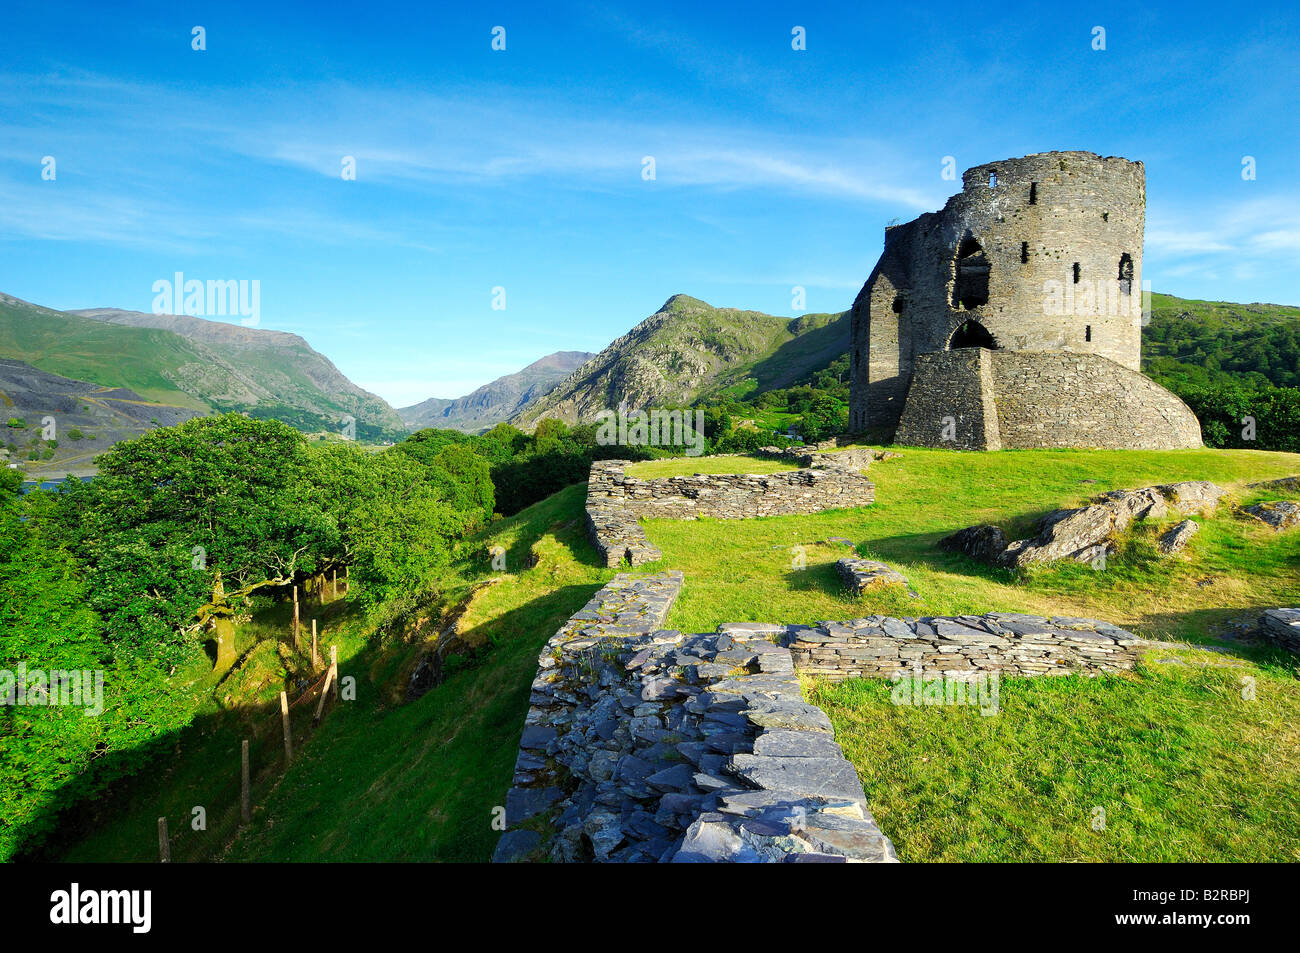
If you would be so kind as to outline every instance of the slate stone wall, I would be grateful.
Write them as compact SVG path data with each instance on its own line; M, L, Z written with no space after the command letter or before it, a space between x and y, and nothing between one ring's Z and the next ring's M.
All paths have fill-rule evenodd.
M588 486L588 508L617 506L639 518L693 519L702 516L724 519L740 519L776 515L809 514L832 508L863 506L874 502L874 484L863 474L855 470L828 467L800 469L769 474L701 474L645 480L625 475L626 461L596 461L592 466Z
M1129 632L1105 622L1069 617L1048 618L1012 613L991 613L981 616L903 619L876 616L842 623L828 622L813 626L790 626L787 639L796 666L801 673L836 680L853 677L888 677L897 672L942 673L956 677L986 673L1020 676L1075 673L1090 674L1113 673L1132 669L1145 642Z
M874 499L874 485L863 473L850 467L826 465L765 475L745 474L711 474L643 480L624 474L629 461L611 460L594 462L589 475L586 513L590 538L607 566L617 567L625 558L634 566L657 560L663 555L647 539L637 520L642 517L692 519L702 516L724 519L738 519L776 515L806 514L832 508L869 505ZM844 462L861 463L861 457L844 450ZM841 454L823 454L829 458Z
M494 861L549 859L562 862L828 862L896 860L893 847L871 818L857 774L836 743L827 715L802 699L790 651L776 642L785 626L727 625L714 634L688 635L659 628L683 581L680 572L637 578L620 574L554 636L541 655L506 810L509 829L499 842Z
M1265 611L1261 619L1261 629L1267 639L1296 655L1300 655L1300 608L1279 608Z

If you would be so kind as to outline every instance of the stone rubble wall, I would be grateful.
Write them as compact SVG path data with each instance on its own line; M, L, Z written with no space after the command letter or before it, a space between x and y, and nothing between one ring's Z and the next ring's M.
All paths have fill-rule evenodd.
M1261 618L1261 628L1264 635L1268 640L1295 654L1300 656L1300 608L1277 608L1266 611Z
M845 622L824 622L814 626L790 626L787 639L796 667L803 674L836 680L853 677L888 677L897 672L929 675L940 673L956 678L994 672L1014 676L1079 673L1092 675L1132 670L1146 641L1103 621L1068 617L1049 618L1015 613L991 613L981 616L962 616L947 618L893 618L877 616Z
M549 859L562 862L803 862L896 861L893 846L871 818L857 774L841 752L826 714L803 700L790 651L777 642L786 627L747 624L721 627L717 633L688 635L659 628L682 583L681 573L663 573L638 579L620 574L562 628L542 652L506 809L508 826L493 857L497 861Z
M704 516L722 519L741 519L765 516L810 514L827 509L870 505L874 500L874 485L863 473L850 467L826 466L767 474L703 474L647 480L626 476L628 461L606 460L593 462L588 483L587 516L590 535L607 566L619 566L625 557L635 566L661 558L661 552L649 543L637 521L641 518L693 519Z

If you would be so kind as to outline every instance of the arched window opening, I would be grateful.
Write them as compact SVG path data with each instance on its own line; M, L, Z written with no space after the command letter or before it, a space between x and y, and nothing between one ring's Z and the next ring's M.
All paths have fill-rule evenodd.
M894 313L899 314L903 313L905 302L903 295L899 294L894 299L892 303L892 309Z
M1121 293L1127 295L1131 294L1134 270L1133 261L1131 255L1127 253L1123 253L1120 258L1119 263L1119 285Z
M978 242L968 233L959 245L956 263L956 279L954 284L953 307L968 310L987 304L989 297L989 280L990 266L984 251Z
M1028 263L1029 259L1029 242L1021 242L1020 259L1021 263Z
M1081 278L1081 268L1080 263L1076 262L1073 265L1073 283L1078 284Z
M997 188L998 182L997 175L996 171L991 171L989 177L989 188Z
M1037 182L1031 182L1029 194L1029 204L1033 205L1037 204Z
M991 350L997 349L997 343L989 331L979 321L969 320L962 324L953 332L948 345L950 350L966 348L983 348Z

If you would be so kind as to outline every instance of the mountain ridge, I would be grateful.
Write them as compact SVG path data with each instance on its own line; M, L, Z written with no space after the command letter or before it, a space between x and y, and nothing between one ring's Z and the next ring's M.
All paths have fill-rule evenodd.
M509 419L552 390L563 379L595 356L589 352L575 351L558 351L543 357L512 374L504 375L460 398L432 398L396 411L408 427L445 427L472 433Z

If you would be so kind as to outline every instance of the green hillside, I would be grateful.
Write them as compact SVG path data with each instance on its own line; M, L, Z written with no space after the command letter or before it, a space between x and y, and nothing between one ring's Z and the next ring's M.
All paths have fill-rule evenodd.
M0 294L0 358L18 359L50 373L103 386L129 388L147 399L204 412L240 411L255 417L279 419L307 432L338 432L343 415L355 417L358 439L395 439L406 431L398 415L386 402L356 386L299 336L186 316L157 315L98 308L83 312L60 312Z
M169 331L104 324L35 305L0 294L0 357L21 360L48 372L109 387L125 387L151 400L207 412L212 406L202 398L184 391L164 375L164 370L204 360L193 344Z
M556 417L568 423L589 422L602 410L616 408L625 403L630 408L688 406L702 398L721 393L746 395L784 386L823 367L849 348L847 315L815 314L792 319L758 312L716 307L680 293L670 298L660 310L615 341L582 368L582 374L568 380L511 421L517 425L530 426L543 417Z
M1245 304L1184 299L1168 295L1152 294L1151 320L1143 331L1143 370L1157 380L1198 384L1215 383L1231 380L1252 387L1271 386L1300 387L1300 307L1262 303Z

